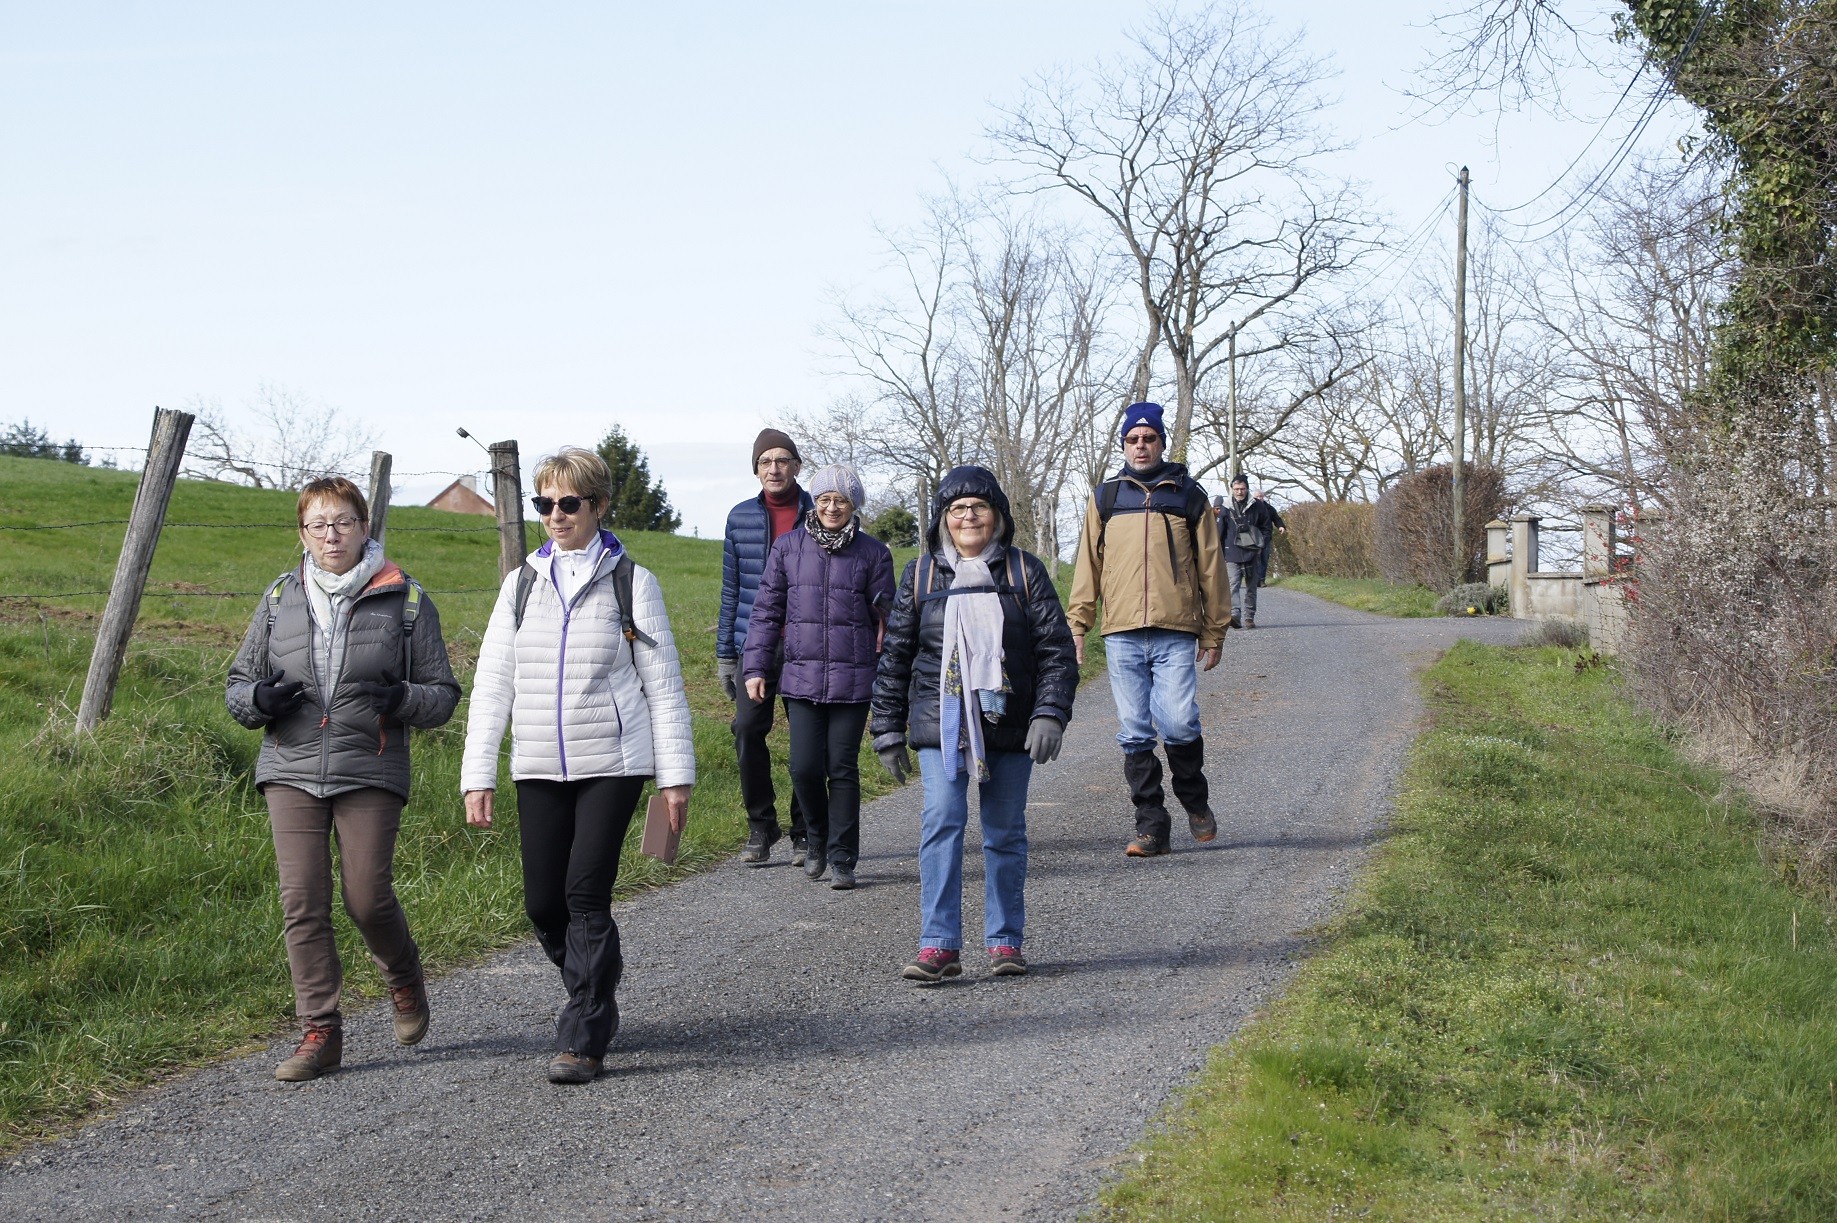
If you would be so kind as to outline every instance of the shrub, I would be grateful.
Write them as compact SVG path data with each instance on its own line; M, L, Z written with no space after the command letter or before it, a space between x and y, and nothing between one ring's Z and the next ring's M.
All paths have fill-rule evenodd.
M1483 464L1468 465L1465 472L1463 555L1457 567L1449 557L1453 526L1450 466L1444 464L1407 475L1391 486L1379 499L1376 514L1376 559L1380 576L1396 585L1419 584L1444 592L1469 580L1483 560L1486 522L1504 514L1508 503L1501 471Z
M1275 562L1280 572L1352 579L1368 579L1378 577L1374 548L1374 506L1364 502L1310 502L1296 505L1283 512L1286 534L1277 533Z
M1437 610L1444 614L1465 614L1469 607L1475 608L1479 613L1488 615L1503 614L1509 611L1509 588L1502 586L1490 586L1481 581L1457 586L1439 599L1436 604Z
M1585 625L1565 617L1557 617L1539 621L1535 630L1531 635L1530 644L1546 646L1554 646L1570 649L1582 649L1589 645L1589 633Z
M867 533L891 547L914 547L919 543L918 521L906 506L894 504L881 509L866 525Z

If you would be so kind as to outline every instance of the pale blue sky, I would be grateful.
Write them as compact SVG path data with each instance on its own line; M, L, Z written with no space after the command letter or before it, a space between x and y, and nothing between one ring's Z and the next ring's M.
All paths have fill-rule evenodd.
M729 505L748 490L745 443L784 406L823 403L848 388L827 373L814 332L834 291L872 281L879 258L874 226L912 220L923 192L986 173L971 160L992 102L1015 98L1029 74L1115 52L1147 6L1130 0L1036 0L745 4L32 4L0 3L0 268L0 422L23 417L94 446L144 444L151 408L208 395L234 407L267 380L372 421L400 470L468 469L479 456L452 429L521 440L526 457L570 440L589 444L615 419L646 447L690 528L717 534ZM1593 127L1541 118L1405 124L1411 107L1398 94L1429 47L1432 3L1340 1L1284 6L1278 22L1307 21L1310 47L1340 69L1332 129L1360 143L1343 168L1369 184L1368 202L1410 227L1445 193L1461 160L1473 166L1476 193L1500 205L1531 196L1582 147ZM1614 80L1592 99L1602 110L1623 82Z

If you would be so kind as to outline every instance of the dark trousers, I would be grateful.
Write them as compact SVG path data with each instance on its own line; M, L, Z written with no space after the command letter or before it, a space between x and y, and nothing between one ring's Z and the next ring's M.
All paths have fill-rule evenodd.
M735 740L741 795L751 830L775 841L779 834L775 789L767 737L772 729L778 697L775 685L768 685L766 701L752 701L742 684L737 691L735 716L731 725ZM794 786L790 809L791 836L795 842L806 841L806 822L801 803Z
M337 844L345 908L390 988L414 984L423 980L419 954L393 887L393 858L403 805L402 797L380 788L362 788L322 798L286 784L270 783L263 791L269 809L280 885L285 941L296 998L296 1014L305 1021L326 1026L342 1026L340 1003L342 971L335 940L332 913L333 878L330 845Z
M785 704L790 732L790 769L794 792L807 826L809 853L824 855L827 861L852 866L858 860L860 799L859 752L869 710L869 703L821 703L786 697Z
M569 998L557 1019L556 1049L590 1057L603 1057L617 1025L616 991L623 970L619 931L609 911L622 845L647 777L599 777L565 782L530 780L517 781L526 912L546 953L559 969Z

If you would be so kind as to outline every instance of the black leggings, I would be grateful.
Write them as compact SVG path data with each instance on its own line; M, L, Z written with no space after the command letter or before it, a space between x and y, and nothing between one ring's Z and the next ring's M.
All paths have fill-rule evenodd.
M807 825L809 853L852 866L858 859L860 795L858 755L869 711L869 703L822 703L785 697L790 734L789 766L793 785Z
M648 777L594 777L566 782L530 780L517 781L526 912L548 957L559 967L570 998L557 1020L557 1048L595 1057L603 1055L618 1022L613 996L623 971L619 932L609 913L624 838Z

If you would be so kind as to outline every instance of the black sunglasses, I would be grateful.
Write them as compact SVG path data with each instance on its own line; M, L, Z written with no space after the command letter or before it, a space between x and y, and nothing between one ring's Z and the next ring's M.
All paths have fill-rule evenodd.
M592 496L584 497L572 495L564 496L558 499L537 495L530 498L531 504L541 516L546 517L558 507L566 514L573 515L579 512L583 505L597 503L597 498Z

